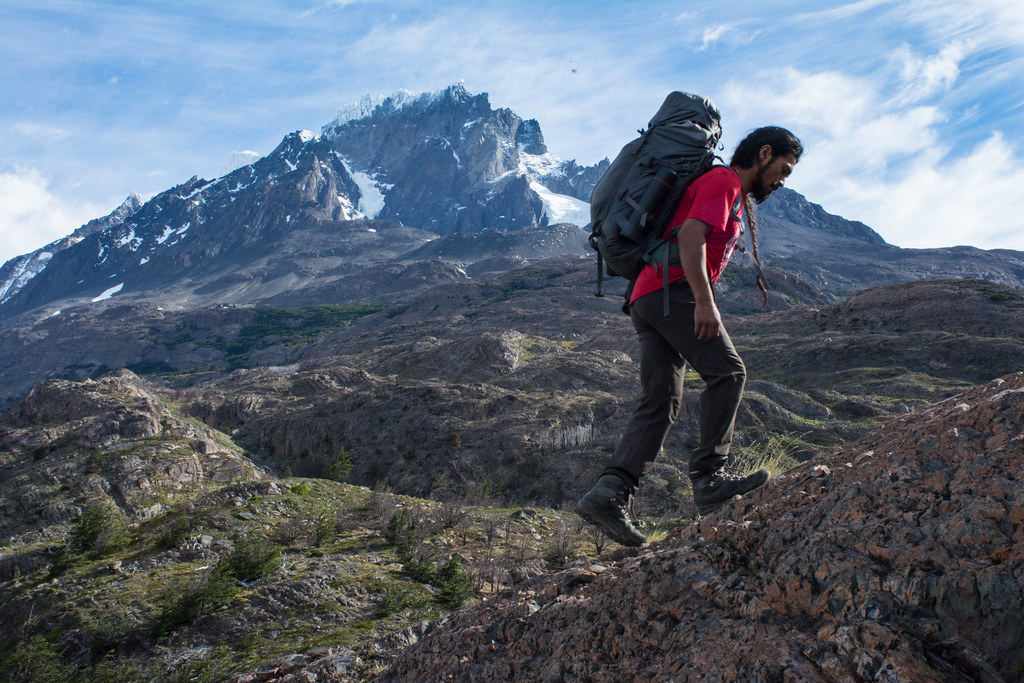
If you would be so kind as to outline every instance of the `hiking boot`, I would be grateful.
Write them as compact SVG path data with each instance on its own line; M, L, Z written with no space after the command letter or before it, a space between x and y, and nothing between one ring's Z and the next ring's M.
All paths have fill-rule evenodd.
M578 501L575 510L581 517L597 526L614 541L626 546L641 546L647 543L647 538L633 526L627 515L627 510L632 493L634 489L615 474L604 474L599 479L595 486Z
M708 514L733 498L747 493L765 484L770 479L770 473L763 468L747 475L738 474L729 468L723 466L716 470L696 477L692 479L694 499L700 515Z

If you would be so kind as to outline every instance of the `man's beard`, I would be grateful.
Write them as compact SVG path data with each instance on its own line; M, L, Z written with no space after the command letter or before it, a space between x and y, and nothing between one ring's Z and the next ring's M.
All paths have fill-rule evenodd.
M751 192L749 193L757 204L764 202L774 190L765 183L763 176L765 170L771 164L771 160L767 162L758 164L758 170L756 174Z

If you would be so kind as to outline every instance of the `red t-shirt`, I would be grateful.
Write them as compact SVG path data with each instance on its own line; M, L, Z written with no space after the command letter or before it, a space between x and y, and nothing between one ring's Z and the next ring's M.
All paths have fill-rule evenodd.
M687 189L662 238L667 238L671 230L690 218L697 218L710 226L706 234L706 262L709 281L714 284L722 273L740 236L743 202L739 200L742 193L741 181L735 171L726 166L716 166L696 179ZM635 281L630 303L645 295L663 288L663 278L660 265L647 265ZM685 272L681 267L669 266L669 283L685 278ZM734 205L738 210L733 214Z

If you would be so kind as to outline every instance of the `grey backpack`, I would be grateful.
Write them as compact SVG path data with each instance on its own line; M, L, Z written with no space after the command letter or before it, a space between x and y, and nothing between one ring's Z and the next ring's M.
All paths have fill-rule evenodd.
M598 253L598 277L597 296L601 296L604 273L634 281L646 264L663 263L667 302L668 264L679 265L678 250L670 248L671 242L661 238L665 228L672 217L686 189L694 179L712 167L721 133L720 112L708 98L687 93L671 92L638 138L625 145L596 186L591 197L591 227L590 244Z

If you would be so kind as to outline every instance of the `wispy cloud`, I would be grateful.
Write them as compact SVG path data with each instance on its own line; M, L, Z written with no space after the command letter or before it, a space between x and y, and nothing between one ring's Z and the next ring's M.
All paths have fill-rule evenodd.
M57 141L65 139L72 135L71 131L56 125L51 125L37 121L16 121L11 127L12 132L27 139L38 141Z
M29 168L0 173L0 224L4 229L0 230L0 254L16 255L30 252L69 233L74 229L91 219L101 215L102 207L89 203L85 204L68 202L51 192L49 182L38 169Z
M702 33L702 42L698 49L702 51L707 49L720 41L725 34L733 29L733 26L729 24L719 24L719 25L707 28Z
M859 219L882 231L889 242L908 247L929 247L968 244L985 247L1024 248L1024 239L1008 230L1008 224L1021 221L1006 214L1006 200L1024 181L1023 152L999 133L991 134L980 143L965 150L958 147L944 133L947 116L936 106L905 106L905 101L887 99L879 83L832 73L807 73L791 71L777 78L765 78L760 89L752 92L747 83L734 82L725 90L728 106L749 121L761 117L786 123L801 134L808 148L794 175L794 182L814 201L825 205L830 211Z
M960 63L968 52L966 42L957 40L943 48L939 54L929 57L922 57L914 53L910 46L905 44L896 49L891 57L898 66L903 85L901 98L907 102L916 102L941 92L949 90L955 83L960 73Z

